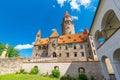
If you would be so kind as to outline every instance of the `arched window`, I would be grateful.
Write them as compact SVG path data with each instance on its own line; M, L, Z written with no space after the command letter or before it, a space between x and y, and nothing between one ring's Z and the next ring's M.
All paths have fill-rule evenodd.
M113 57L113 58L115 65L115 66L117 70L119 74L120 72L120 48L119 48L114 52ZM120 74L119 75L120 77Z
M59 70L59 66L54 66L54 69Z
M53 57L57 57L56 52L53 52Z
M77 52L74 52L74 57L77 57Z
M120 22L117 16L114 11L114 10L111 9L107 11L103 17L101 25L103 27L101 27L103 35L104 33L105 39L107 39L117 30L118 30L119 27L120 29Z
M74 49L76 49L76 45L74 45Z
M78 72L84 74L85 73L85 69L82 67L81 66L78 70Z
M38 46L39 51L41 48L41 46Z
M106 56L102 56L101 60L102 64L102 65L104 72L109 79L111 74L114 78L114 72L110 59Z
M101 31L97 30L95 33L95 44L96 48L97 48L102 45L105 41L105 37ZM92 43L93 48L94 46L93 41Z

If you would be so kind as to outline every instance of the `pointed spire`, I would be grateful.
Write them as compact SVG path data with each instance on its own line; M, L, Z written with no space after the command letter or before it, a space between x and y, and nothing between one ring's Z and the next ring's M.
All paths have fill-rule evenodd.
M56 29L55 29L50 37L58 37L59 35Z
M37 36L40 37L41 33L40 28L37 33Z
M65 17L66 17L70 16L71 17L70 15L67 10L64 16Z

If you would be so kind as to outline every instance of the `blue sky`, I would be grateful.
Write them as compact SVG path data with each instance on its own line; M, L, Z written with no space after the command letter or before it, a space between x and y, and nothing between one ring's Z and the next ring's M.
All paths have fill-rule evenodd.
M75 25L75 32L78 33L82 32L85 28L90 29L90 26L92 22L96 9L99 0L0 0L0 42L3 42L4 44L8 43L13 46L15 46L16 49L19 49L21 56L26 57L31 57L32 53L32 49L36 34L39 29L41 30L42 36L43 38L48 37L51 35L53 29L57 29L57 30L60 36L61 34L61 27L62 19L66 11L67 10L72 17Z

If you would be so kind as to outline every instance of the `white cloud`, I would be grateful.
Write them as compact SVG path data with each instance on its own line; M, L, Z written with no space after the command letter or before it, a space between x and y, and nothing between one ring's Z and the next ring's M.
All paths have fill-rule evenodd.
M73 20L78 20L78 16L71 16Z
M36 44L34 43L36 42L32 42L32 45Z
M70 0L70 4L72 11L73 9L80 10L80 6L77 2L76 0L72 0L71 2Z
M51 6L54 8L55 8L55 5Z
M89 8L87 7L90 6L91 0L79 0L80 4L81 6L82 4L85 8Z
M95 9L95 8L91 3L95 1L89 0L57 0L57 3L62 7L63 7L65 2L70 5L71 9L74 10L78 10L79 11L81 6L84 6L86 8L94 11Z
M32 42L32 44L19 44L15 46L15 49L21 50L24 49L29 49L33 48L33 44L36 42Z
M57 30L53 28L52 31Z
M82 28L78 30L80 31L78 32L84 32L84 29Z
M60 4L61 8L62 7L64 6L64 2L68 1L66 0L57 0L58 4Z

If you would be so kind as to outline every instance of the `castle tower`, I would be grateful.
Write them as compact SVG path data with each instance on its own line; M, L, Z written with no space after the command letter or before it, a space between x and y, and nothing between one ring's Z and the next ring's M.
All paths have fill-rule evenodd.
M41 37L41 32L40 29L36 35L36 41L40 39Z
M67 10L63 18L62 25L62 35L66 35L71 34L69 35L74 34L75 34L74 28L74 24L72 20L72 18L69 14Z

